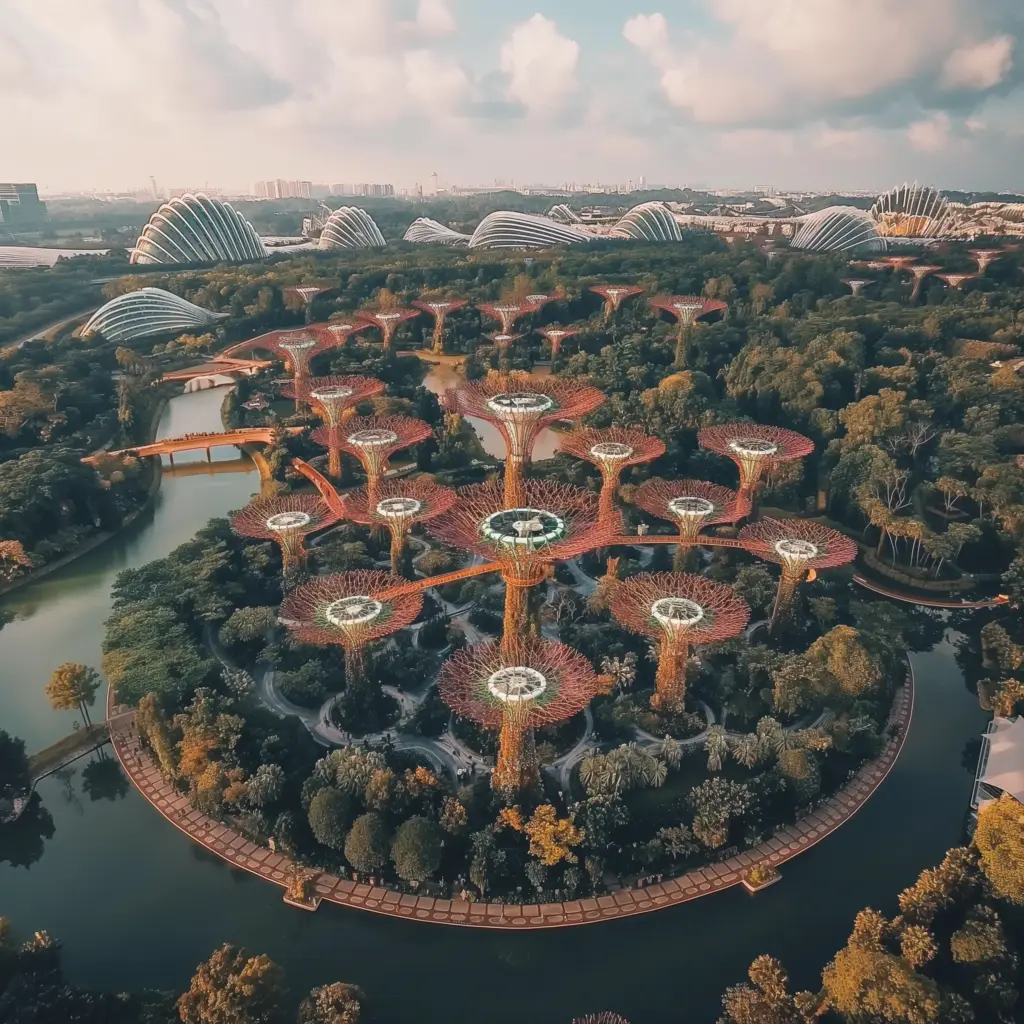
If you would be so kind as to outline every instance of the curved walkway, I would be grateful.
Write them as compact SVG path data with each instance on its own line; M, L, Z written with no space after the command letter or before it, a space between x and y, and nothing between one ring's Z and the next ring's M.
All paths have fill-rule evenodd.
M976 601L950 601L909 594L893 590L855 573L853 580L859 585L874 592L895 600L930 608L972 610L998 607L1009 603L1009 596L1001 594L991 599Z
M497 903L473 903L406 894L322 873L316 879L316 894L324 901L386 915L442 924L495 929L520 930L563 927L633 916L677 905L741 883L743 873L759 861L779 866L827 837L855 814L883 782L899 756L909 730L914 700L914 680L912 666L905 685L898 690L885 732L893 732L878 758L861 768L845 786L800 821L777 831L771 840L719 863L695 869L681 876L644 887L626 889L610 895L557 903L516 905ZM232 866L287 888L295 865L289 858L256 845L222 823L192 808L186 797L165 780L151 756L141 747L133 730L134 714L117 714L108 691L107 715L111 722L111 742L120 763L140 793L174 826Z

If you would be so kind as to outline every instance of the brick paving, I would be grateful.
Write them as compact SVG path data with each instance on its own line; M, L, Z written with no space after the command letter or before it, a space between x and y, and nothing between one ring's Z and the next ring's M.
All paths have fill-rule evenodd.
M848 784L808 815L760 845L714 865L694 869L680 877L599 897L538 905L509 905L498 903L473 903L416 896L358 883L323 872L315 878L316 892L324 901L386 915L443 924L481 928L515 930L550 928L591 923L654 911L684 903L741 883L743 870L761 860L778 867L828 837L862 807L887 776L899 756L909 730L914 704L913 672L897 693L888 725L898 727L876 760L865 765ZM138 790L172 825L231 865L286 888L292 864L285 856L257 847L221 823L197 811L164 778L152 758L138 744L131 731L132 719L122 716L111 727L112 744L123 767Z

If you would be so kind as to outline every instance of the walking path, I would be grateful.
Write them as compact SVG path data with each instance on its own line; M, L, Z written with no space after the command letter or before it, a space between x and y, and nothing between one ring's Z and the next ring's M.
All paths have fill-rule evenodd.
M954 601L909 594L896 591L874 582L856 573L853 577L854 582L867 589L898 601L932 608L969 610L993 608L1009 603L1009 596L1001 594L991 599L976 601Z
M324 901L392 916L443 924L496 929L519 930L562 927L632 916L684 903L741 883L743 873L758 862L778 866L820 842L851 818L881 785L898 758L909 730L914 700L914 679L911 667L906 684L898 690L885 733L892 733L878 758L864 766L842 789L797 823L778 830L774 837L754 848L716 864L695 869L677 878L594 898L543 904L473 903L406 894L324 873L315 878L316 893ZM172 824L212 853L236 867L286 888L295 865L286 856L255 845L222 823L199 812L167 782L134 733L134 716L111 706L112 697L108 694L108 717L111 721L111 741L120 763L140 793Z

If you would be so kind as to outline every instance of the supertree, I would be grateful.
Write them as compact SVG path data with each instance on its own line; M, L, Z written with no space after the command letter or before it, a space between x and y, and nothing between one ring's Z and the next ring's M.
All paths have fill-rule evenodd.
M806 578L813 579L818 569L836 567L853 561L857 554L857 544L841 533L816 522L796 519L780 520L767 518L744 527L739 534L739 539L747 549L759 557L779 563L782 568L771 619L772 628L789 614L797 585Z
M231 530L239 536L277 541L280 547L285 574L299 565L304 557L303 540L307 535L336 522L338 518L318 495L305 493L294 493L255 499L230 517Z
M404 321L420 316L420 309L397 308L382 310L362 310L357 313L359 317L378 327L382 335L383 349L389 351L395 332Z
M329 431L337 430L360 402L384 391L385 385L374 377L353 376L306 377L301 392L296 392L294 385L290 384L282 389L284 396L311 403L319 413ZM329 475L337 480L341 473L340 452L336 447L331 447L329 453Z
M549 342L551 350L551 359L553 363L557 360L560 350L561 345L565 339L581 333L581 328L563 327L555 325L538 329L538 333L540 334Z
M661 440L634 429L613 427L604 429L581 429L560 437L559 448L562 452L596 465L602 474L602 487L599 500L601 518L605 519L614 513L614 500L618 490L621 474L625 467L655 460L665 453L665 445Z
M538 311L546 304L555 300L557 296L545 293L533 293L525 296L525 300L530 306L532 311Z
M509 347L516 341L520 340L523 336L522 334L494 333L487 333L483 336L495 345L499 353L499 357L503 359L507 354Z
M849 287L853 296L859 296L865 287L873 282L867 279L844 278L841 282Z
M312 358L325 347L312 332L302 331L281 332L271 343L271 347L286 363L292 374L293 393L296 397L296 410L301 406L301 396L306 380L309 375L309 365Z
M701 448L713 451L732 459L739 469L740 479L739 493L743 499L752 501L762 478L780 464L803 458L812 453L815 448L811 440L791 430L742 422L704 428L699 431L698 442Z
M373 502L366 488L360 489L345 496L347 517L356 522L371 525L383 525L389 530L391 538L391 571L398 575L408 531L414 523L427 521L448 511L457 500L456 491L436 484L426 477L396 479L386 478L378 483Z
M644 482L638 489L635 496L635 504L657 518L674 522L678 525L681 541L693 544L704 527L724 523L734 523L749 513L749 503L729 488L705 481L689 480L669 481L655 478Z
M301 302L307 311L316 297L321 294L331 290L336 286L328 285L309 285L305 286L289 286L283 289L286 298L294 298Z
M727 303L717 300L707 299L697 296L655 296L648 301L653 308L666 312L676 318L678 327L675 361L676 367L683 367L686 363L687 349L694 324L703 317L711 313L726 310Z
M917 257L913 256L889 256L878 262L881 262L892 268L895 273L908 269L915 261Z
M967 281L974 279L980 275L973 273L963 273L959 274L936 274L935 276L947 284L951 288L955 290L961 290L963 286Z
M396 452L426 439L431 433L429 425L420 420L404 416L387 416L383 417L353 417L337 428L319 427L312 435L314 442L328 448L347 453L359 460L367 477L367 490L373 495L386 469L389 458Z
M504 300L494 304L477 304L476 307L479 311L492 318L500 321L502 334L511 334L516 320L533 311L533 307L530 303L511 300Z
M437 539L497 563L506 586L502 644L511 644L526 632L528 589L543 581L548 566L556 561L571 558L589 549L606 546L618 532L619 522L615 516L601 520L597 497L581 488L545 481L524 481L520 503L507 505L502 485L498 481L460 488L457 503L447 513L427 522L427 530Z
M287 595L280 606L279 619L300 642L317 645L337 644L344 648L347 681L352 682L362 674L362 654L367 644L409 626L421 612L423 600L421 591L408 590L408 581L384 571L357 570L351 572L315 577L302 583Z
M1002 255L1002 250L998 249L973 249L968 251L978 264L978 274L983 276L988 266Z
M691 646L723 640L739 635L749 621L750 609L746 602L728 586L702 576L679 573L637 574L619 583L611 592L609 607L614 617L625 627L647 637L660 645L655 691L650 702L655 709L682 708L686 687L686 664Z
M432 349L435 354L444 354L444 339L445 321L448 314L467 305L467 300L416 300L412 302L413 306L433 316L435 323L433 334Z
M508 801L524 790L540 791L540 777L533 736L534 728L565 721L585 708L598 691L598 678L586 657L563 644L523 636L510 644L486 643L464 648L447 659L439 673L437 685L440 696L455 713L492 730L499 730L499 747L491 787Z
M468 381L445 393L445 404L449 411L486 420L494 424L505 440L507 453L505 472L506 500L510 506L522 505L520 491L534 441L542 427L559 420L576 420L597 408L604 400L603 394L596 389L565 378L534 378L524 374L490 374L485 379Z
M315 334L319 340L323 349L337 348L343 346L351 336L359 332L372 328L373 324L368 321L362 320L349 321L345 320L332 321L324 323L314 324L309 326L309 331Z
M914 279L914 285L911 295L911 301L915 301L918 297L922 287L924 279L937 271L941 270L941 266L933 265L915 264L907 268Z
M590 286L589 290L601 296L605 301L603 316L603 320L607 323L625 300L629 298L643 293L644 289L640 286L607 284Z

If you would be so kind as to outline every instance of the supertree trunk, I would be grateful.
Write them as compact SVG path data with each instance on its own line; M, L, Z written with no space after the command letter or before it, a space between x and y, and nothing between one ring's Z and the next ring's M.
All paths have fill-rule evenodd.
M770 631L774 631L779 626L788 621L792 614L794 601L797 587L803 579L805 574L802 569L790 569L783 565L774 603L770 623Z
M499 748L492 780L492 788L510 803L523 791L539 791L541 784L533 731L512 712L505 716L499 738Z
M618 475L605 474L599 497L599 520L606 523L615 513L615 498L618 490L619 480Z
M435 319L435 327L433 333L433 353L440 355L444 355L444 326L445 318L441 315L437 315Z
M341 450L332 445L328 450L328 474L331 479L336 481L340 481L342 473Z
M674 365L676 369L684 369L687 363L688 353L693 328L692 324L688 324L681 320L678 328L676 346Z
M350 686L354 683L362 679L365 665L363 646L350 646L346 645L344 649L345 657L345 668L346 686Z
M528 626L530 583L519 580L513 580L506 576L505 581L506 586L501 644L503 653L511 653L516 643L526 635Z
M688 657L688 646L677 639L666 635L661 644L656 677L656 688L651 700L651 707L659 711L667 711L683 707L686 689L686 664Z
M400 528L396 526L389 527L391 539L390 549L391 571L395 576L401 576L402 559L405 548L405 538L404 531Z
M505 503L507 508L516 508L523 507L526 502L524 480L525 475L526 457L519 454L515 454L510 451L507 456L504 481L505 489Z

